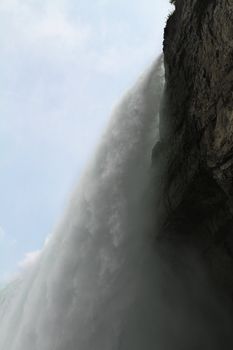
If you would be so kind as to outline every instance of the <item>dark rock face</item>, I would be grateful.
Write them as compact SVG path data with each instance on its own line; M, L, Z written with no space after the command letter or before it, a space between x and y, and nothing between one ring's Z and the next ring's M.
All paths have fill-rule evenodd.
M164 53L166 76L165 102L162 107L160 127L161 141L155 148L153 152L154 163L163 163L162 174L156 175L160 177L161 187L160 208L163 214L160 224L161 232L161 237L173 240L179 244L187 244L195 246L206 262L214 280L233 298L233 0L176 0L176 10L169 18L165 29L164 48Z

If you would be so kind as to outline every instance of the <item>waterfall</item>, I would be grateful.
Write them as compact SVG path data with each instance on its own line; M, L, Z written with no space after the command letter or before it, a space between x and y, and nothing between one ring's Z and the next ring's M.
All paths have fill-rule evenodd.
M63 219L44 248L39 259L29 272L25 273L19 284L15 282L9 297L3 298L0 308L0 349L9 350L134 350L150 349L151 344L158 344L154 327L159 320L156 316L158 306L154 299L156 286L154 274L154 259L149 226L147 221L148 189L152 148L158 138L158 118L160 99L163 88L162 62L160 57L153 65L138 81L134 87L125 95L114 111L107 129L95 154L73 194Z
M163 88L163 65L160 57L126 95L115 109L97 150L73 193L68 207L59 225L42 250L39 258L29 271L0 291L0 350L142 350L231 349L233 345L232 334L232 310L222 297L218 295L211 284L200 260L191 249L176 243L172 244L176 237L167 241L158 248L155 243L154 218L157 209L151 206L150 191L154 191L155 184L150 185L152 148L159 138L158 126L160 101Z

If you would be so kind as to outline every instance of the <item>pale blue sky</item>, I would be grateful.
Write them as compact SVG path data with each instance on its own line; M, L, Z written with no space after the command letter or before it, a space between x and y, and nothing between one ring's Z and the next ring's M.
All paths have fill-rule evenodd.
M99 139L112 107L123 93L128 88L147 65L161 52L163 29L167 15L172 10L169 0L0 0L0 49L1 65L0 98L1 113L0 130L0 281L31 261L36 254L27 254L41 249L45 239L58 221L73 187Z

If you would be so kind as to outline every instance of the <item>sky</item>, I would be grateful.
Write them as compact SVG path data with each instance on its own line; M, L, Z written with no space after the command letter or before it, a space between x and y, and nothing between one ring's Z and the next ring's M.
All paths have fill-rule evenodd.
M0 0L0 54L1 60L0 105L1 112L0 127L0 281L7 279L17 271L25 268L39 256L40 250L47 238L53 231L67 203L71 192L100 139L113 107L124 93L144 70L162 51L163 30L167 16L173 10L168 0Z

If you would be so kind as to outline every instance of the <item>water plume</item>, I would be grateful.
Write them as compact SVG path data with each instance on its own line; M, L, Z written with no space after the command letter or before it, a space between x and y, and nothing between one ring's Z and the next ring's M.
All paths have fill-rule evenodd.
M153 328L158 321L156 314L157 304L154 300L155 286L153 266L154 260L148 225L146 220L147 200L146 192L148 188L151 163L151 152L158 135L158 117L160 100L163 87L162 63L160 58L139 80L136 84L123 98L119 105L115 108L108 127L94 156L72 196L71 200L62 221L42 252L40 258L30 272L25 275L19 285L2 304L0 326L0 348L7 350L83 350L147 349L156 342L157 335Z
M159 113L161 96L163 89L163 68L161 57L138 81L134 87L126 94L114 111L107 129L88 167L73 194L63 218L52 236L47 242L34 266L0 293L0 349L9 350L146 350L229 349L233 347L232 330L232 311L211 284L201 260L192 247L179 244L176 239L180 235L165 235L161 232L162 242L154 239L156 207L150 198L150 192L154 193L159 184L151 184L151 178L154 174L151 168L151 157L153 146L159 138Z

